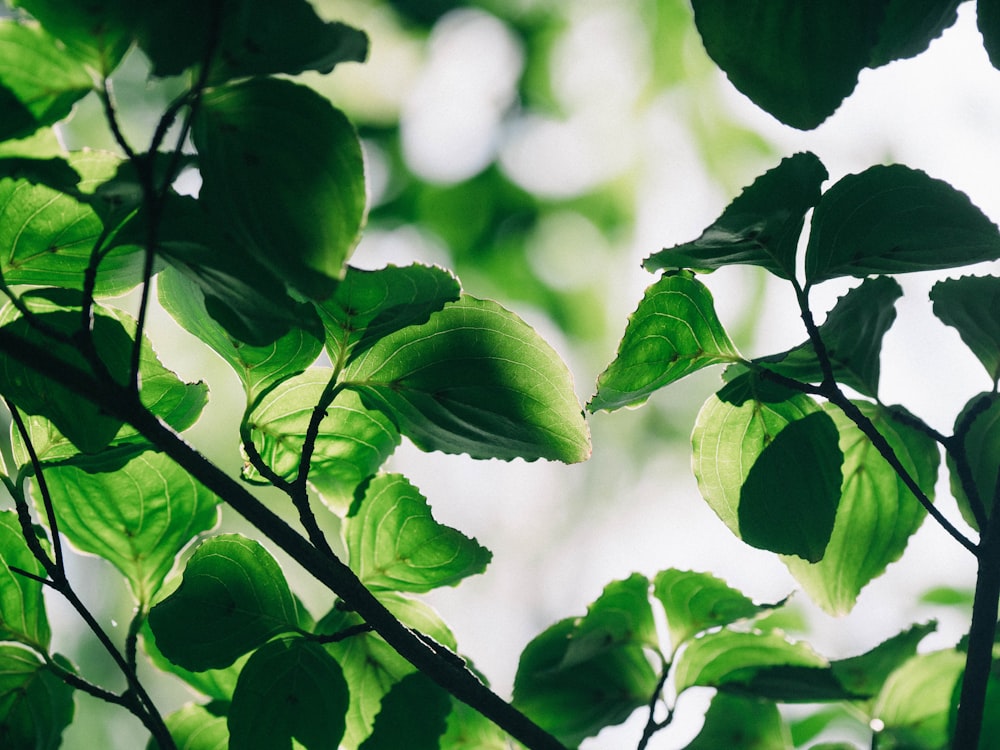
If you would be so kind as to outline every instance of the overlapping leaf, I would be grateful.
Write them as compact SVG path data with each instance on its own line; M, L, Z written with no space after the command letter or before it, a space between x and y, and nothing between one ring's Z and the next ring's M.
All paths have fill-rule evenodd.
M19 646L0 644L0 735L4 740L5 747L38 750L59 750L62 746L62 732L72 722L74 713L73 689L31 652ZM70 665L56 654L55 660L72 673Z
M820 186L829 175L817 156L807 151L784 159L779 165L758 178L737 197L716 221L696 240L661 251L647 258L643 265L649 271L689 268L698 271L711 271L726 265L741 264L761 266L782 279L795 278L797 243L802 230L806 213L820 201Z
M783 559L786 565L812 599L831 615L844 615L852 609L861 590L902 555L910 538L923 522L926 512L901 479L862 432L838 409L828 406L827 411L836 424L839 435L839 445L844 457L841 497L829 543L822 560L811 564L800 558L790 557ZM890 409L859 401L858 406L885 438L903 465L929 498L933 498L940 457L936 444L926 435L896 418Z
M791 736L775 704L770 701L743 698L720 692L714 696L704 719L704 725L692 742L683 750L717 750L721 748L738 747L742 750L788 750L792 747Z
M928 748L946 747L950 739L950 719L955 688L964 668L965 654L951 649L918 655L907 661L888 678L873 707L873 717L884 724L884 741L905 747Z
M70 53L105 77L117 66L130 44L136 5L133 0L89 0L85 3L77 2L68 3L63 0L15 0L12 4L25 9L41 22L46 31L58 38Z
M886 681L894 671L915 655L919 644L925 637L936 630L936 623L931 622L923 624L918 624L888 639L864 654L831 662L832 669L842 684L848 689L858 694L875 695L881 691Z
M923 172L900 165L879 166L843 178L825 192L813 214L805 261L806 280L811 284L842 276L864 277L870 274L911 272L950 268L1000 258L1000 235L995 224L962 193L945 182L930 177Z
M345 537L352 568L368 588L415 592L425 592L440 586L455 585L465 577L483 572L492 557L491 553L476 541L449 527L435 521L425 497L400 474L375 476L365 488L363 496L345 521Z
M993 503L997 502L998 474L1000 463L1000 398L994 393L983 393L971 398L956 419L956 427L966 423L971 413L975 412L964 438L963 445L971 474L970 479L986 516L990 517L995 508ZM966 521L976 529L980 526L971 505L971 501L953 456L949 452L947 459L952 492Z
M736 361L739 355L716 315L712 298L709 290L689 273L664 276L647 290L637 310L630 318L615 359L598 379L598 391L588 405L589 411L610 410L643 402L653 392L693 372L713 364Z
M384 411L420 449L467 454L475 458L544 458L578 463L590 454L589 432L573 388L571 375L559 356L523 321L497 304L464 296L457 302L449 303L422 325L406 327L380 339L347 367L342 378L347 386L357 390L366 404Z
M441 738L447 727L447 719L452 707L451 698L446 691L420 672L413 672L394 684L384 697L371 734L360 746L358 750L396 750L403 747L413 750L439 750Z
M240 672L249 657L249 653L238 658L229 666L218 669L210 669L193 672L173 663L163 655L156 644L155 637L146 619L140 630L143 647L150 662L163 672L173 674L195 690L217 702L228 704L232 697Z
M1000 68L1000 5L989 0L980 0L977 4L977 24L983 39L984 46L991 62L995 68Z
M944 280L935 284L930 293L934 313L941 321L957 330L963 341L982 363L995 385L1000 378L1000 321L995 313L1000 307L1000 279L994 276L966 277Z
M188 703L163 719L172 737L179 747L185 750L229 750L229 734L226 715L214 715L206 706ZM145 750L160 750L158 743L152 737Z
M22 535L20 524L14 511L0 511L0 641L17 641L42 649L47 649L51 635L42 593L42 584L11 569L16 568L42 578L46 577L46 572L30 551Z
M159 648L169 660L191 671L228 667L238 657L260 645L276 634L296 629L298 619L295 603L283 574L277 563L259 543L238 535L230 534L210 538L198 547L188 562L179 588L151 610L149 620Z
M510 745L507 735L492 722L476 710L454 699L451 712L447 718L447 729L440 743L441 750L509 750Z
M873 52L869 67L875 67L900 59L913 57L925 51L930 43L957 21L957 8L963 0L890 0L886 7L885 16L880 24L879 41Z

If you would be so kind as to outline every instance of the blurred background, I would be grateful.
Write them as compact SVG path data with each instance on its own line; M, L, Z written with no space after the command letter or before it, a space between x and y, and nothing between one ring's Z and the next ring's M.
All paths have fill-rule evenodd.
M646 254L695 238L752 179L795 151L812 150L825 162L833 180L877 163L900 162L952 183L994 220L1000 219L1000 74L985 58L970 4L963 4L958 23L918 58L863 72L857 90L825 125L804 134L781 125L737 93L704 53L686 0L400 0L396 2L313 0L321 15L363 28L371 38L370 61L303 79L328 97L354 121L365 145L371 205L368 230L351 263L368 268L421 261L453 268L469 294L496 299L534 325L570 364L582 403L588 400L651 276L639 267ZM400 448L389 468L405 473L429 499L438 520L475 537L495 554L487 574L427 597L455 632L461 649L503 695L509 695L520 652L529 640L558 619L582 614L606 584L636 571L651 575L667 567L710 571L759 601L777 601L796 587L780 560L736 541L700 499L690 468L689 435L699 406L720 384L715 368L659 392L641 409L591 416L594 458L582 466L470 460ZM965 609L922 603L921 594L937 586L971 591L975 561L928 522L900 561L867 588L850 617L830 619L798 595L799 633L829 657L859 654L915 621L937 618L942 625L926 646L951 646L967 628ZM901 278L905 290L896 326L885 341L881 397L905 406L946 434L965 401L991 384L956 334L932 317L926 293L937 277L920 274ZM781 351L805 339L791 291L755 268L731 268L707 276L720 316L745 356ZM243 405L240 384L214 356L163 316L150 333L165 363L189 379L206 379L213 399L191 439L235 475L238 471L237 424ZM180 82L148 83L143 59L134 54L118 76L116 91L131 139L140 144ZM139 724L82 695L64 746L130 749L146 743ZM131 606L119 575L99 559L77 557L78 580L95 582L84 594L105 620L124 630ZM117 678L61 601L49 601L57 647L98 680L114 686ZM68 146L112 146L97 101L87 99L62 134ZM708 696L691 695L680 705L674 727L654 737L650 748L681 748L697 731ZM585 750L635 747L645 715L584 743ZM290 563L285 570L315 616L331 605L328 593L303 581ZM829 283L813 295L819 318L852 283ZM191 698L179 686L161 689L165 712ZM944 479L938 501L949 517L958 518ZM227 528L242 529L239 519L223 514Z

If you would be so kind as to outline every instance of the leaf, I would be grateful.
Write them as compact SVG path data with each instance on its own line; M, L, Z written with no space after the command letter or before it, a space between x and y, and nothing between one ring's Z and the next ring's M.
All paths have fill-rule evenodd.
M895 303L902 295L902 288L890 277L880 276L867 279L840 298L819 329L836 380L871 398L877 398L880 373L880 357L883 337L896 319ZM823 370L811 341L807 341L784 353L763 358L759 361L771 370L803 382L818 383L824 380Z
M813 601L831 615L843 615L851 611L861 590L872 580L883 573L888 565L901 557L910 538L923 522L926 512L901 479L862 432L838 409L829 406L826 410L839 430L839 445L844 457L840 502L826 553L821 561L811 564L799 558L783 558L785 564ZM897 418L892 410L865 402L855 403L885 438L903 465L929 497L933 499L940 458L938 447L928 436Z
M159 670L175 675L196 691L216 701L228 703L231 699L240 673L250 655L246 654L223 669L212 669L195 672L190 671L171 662L159 649L147 618L142 625L140 631L143 647L151 663Z
M820 187L829 175L818 158L810 152L802 152L782 160L779 165L759 177L730 204L719 218L694 241L663 250L647 258L642 265L649 271L688 268L698 271L709 272L727 265L742 264L760 266L782 279L795 279L797 245L806 213L820 201ZM708 4L695 2L696 13L699 6ZM728 3L716 3L719 8Z
M826 119L855 88L859 72L871 61L888 0L855 0L800 3L796 0L772 0L766 3L748 3L743 0L693 0L695 21L708 54L727 75L732 84L760 107L784 123L803 130L815 128Z
M463 578L483 572L493 555L476 541L434 520L426 498L400 474L375 476L364 489L364 494L345 520L345 537L351 567L368 588L422 593L441 586L458 584Z
M362 743L359 750L397 750L404 747L410 750L439 750L439 740L446 730L448 716L453 705L450 696L446 691L420 672L413 672L395 684L384 697L371 736Z
M347 682L338 663L317 643L301 638L285 638L272 641L262 646L253 654L240 674L228 716L230 746L252 750L271 750L275 748L290 748L293 738L310 750L336 747L344 734L349 695Z
M180 586L150 611L149 622L160 650L171 661L192 671L226 667L243 654L259 646L273 636L297 628L295 604L282 571L272 556L257 542L235 534L214 536L199 545L188 562Z
M839 496L841 455L835 426L810 397L746 373L738 377L705 403L697 419L692 437L694 470L703 498L734 534L753 546L815 560L821 558L833 526Z
M226 716L216 716L205 706L189 703L165 717L164 721L175 743L184 750L229 750L229 734ZM161 750L155 740L151 739L146 750Z
M507 735L492 722L476 710L457 700L453 700L451 712L447 718L447 729L440 741L440 750L510 750Z
M995 313L1000 307L1000 279L993 276L967 276L956 279L948 279L937 282L931 289L930 298L933 303L933 312L942 322L956 329L964 342L984 366L995 385L1000 381L1000 324Z
M875 695L879 693L890 675L906 661L916 655L918 644L928 635L936 630L937 624L933 622L914 625L908 629L888 639L869 651L861 655L835 661L831 665L834 673L846 688L858 694Z
M881 24L878 43L873 52L869 67L873 68L900 59L914 57L925 51L933 40L937 38L957 21L957 9L962 0L891 0L887 5L885 17Z
M9 120L7 116L8 108L4 107L4 117L0 126L0 136L3 140L22 137L42 127L54 124L69 115L75 102L90 92L93 86L91 79L84 67L65 51L42 29L34 24L22 23L3 18L0 22L0 46L4 51L0 58L0 83L5 97L10 96L19 116Z
M198 534L214 527L219 520L218 499L165 454L147 450L122 465L101 466L97 461L86 469L71 465L51 466L45 469L45 476L61 532L80 550L98 555L115 565L127 578L136 601L144 607L152 601L182 549ZM40 491L34 487L35 498Z
M400 436L392 422L380 412L366 409L356 393L342 390L330 406L321 422L310 466L309 479L329 506L340 514L345 513L352 502L356 488L379 469L400 442ZM314 409L330 380L330 370L314 368L280 383L264 396L246 419L246 427L255 446L266 464L279 475L292 482L298 474L306 434ZM257 482L264 481L253 467L247 464L243 472L244 479Z
M108 76L121 60L131 43L131 30L136 6L133 0L92 0L68 3L63 0L14 0L12 4L23 8L40 21L47 32L60 39L72 55L94 69L104 77Z
M0 644L0 743L7 749L58 750L62 745L62 732L72 722L74 713L73 690L48 667L39 661L36 655L19 646ZM71 667L61 656L55 655L56 662L71 672Z
M977 411L965 434L963 445L971 473L970 477L988 518L992 515L998 497L1000 457L1000 397L995 393L981 393L969 400L956 419L956 431L967 422L969 414ZM949 470L951 491L966 522L978 530L979 525L971 508L969 497L963 484L953 457L949 452L946 459Z
M989 0L977 0L977 24L983 39L983 45L994 68L1000 68L1000 4Z
M25 542L17 516L14 511L0 511L0 641L17 641L41 650L48 650L51 634L44 604L42 584L10 569L17 568L42 578L48 577L46 571L33 555Z
M871 274L915 272L950 268L1000 258L1000 235L996 226L966 196L943 181L931 178L923 172L900 165L873 166L859 174L847 175L825 193L814 211L805 259L806 278L810 285L841 276L863 277Z
M774 702L749 699L729 695L720 692L714 696L704 719L704 724L700 732L683 750L718 750L722 748L739 748L743 750L792 750L791 736Z
M949 741L949 718L954 690L964 668L965 655L953 650L943 650L915 656L890 675L874 704L873 718L882 722L885 730L879 734L879 744L925 748L945 747Z
M404 267L388 266L378 270L371 271L348 267L346 274L333 296L316 306L326 326L326 347L333 363L345 363L370 347L381 338L409 326L426 323L431 314L442 309L447 302L458 301L461 291L460 284L452 273L439 267L414 264Z
M283 280L308 297L320 300L330 295L359 236L365 210L364 175L360 145L352 125L328 101L310 89L283 79L257 78L221 87L206 91L191 133L199 155L203 184L199 195L217 221L226 227L231 240Z
M422 325L410 326L382 338L344 369L343 384L359 393L366 405L384 411L420 449L469 454L474 458L547 458L569 463L585 460L590 454L589 431L574 391L571 375L559 356L523 321L495 303L466 296L447 305Z
M664 276L647 290L637 310L630 318L615 359L599 377L597 393L587 407L592 412L602 409L610 411L624 406L640 404L653 392L698 370L713 364L738 360L739 355L716 315L711 294L705 286L687 273Z
M711 574L679 570L671 568L658 573L653 580L653 594L664 607L673 652L692 637L704 631L753 617L781 604L759 605Z

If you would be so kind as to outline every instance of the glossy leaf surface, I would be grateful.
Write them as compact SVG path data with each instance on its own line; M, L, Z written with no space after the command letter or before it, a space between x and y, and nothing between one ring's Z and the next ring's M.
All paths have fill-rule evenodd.
M802 230L806 213L820 201L820 186L829 175L817 157L808 151L784 159L779 165L758 178L737 197L714 223L696 240L656 253L645 260L643 266L649 271L687 268L698 271L711 271L727 265L742 264L761 266L780 278L791 279L795 277L797 244Z
M18 646L0 644L0 733L5 747L38 750L58 750L62 745L62 732L74 719L73 690L31 652ZM55 659L68 669L69 665L57 654Z
M791 738L776 705L772 702L743 698L720 692L714 696L705 717L703 727L694 739L684 750L718 750L722 748L739 748L743 750L788 750L792 747Z
M996 313L1000 306L1000 279L993 276L967 276L955 279L946 279L935 284L930 293L934 313L941 321L957 330L963 341L982 363L995 385L1000 378L1000 322Z
M413 672L395 684L384 697L370 737L360 745L359 750L396 750L403 747L413 750L439 750L439 740L446 730L448 714L451 710L451 697L446 691L420 672Z
M590 452L589 431L573 389L571 374L557 354L524 321L495 303L466 296L436 313L423 325L406 327L381 339L346 368L343 378L346 385L358 391L366 404L384 411L420 449L468 454L474 458L544 458L570 462L586 460Z
M282 572L276 561L259 543L234 534L214 536L199 545L188 562L180 586L150 611L149 621L160 649L172 662L193 671L229 666L236 658L260 645L275 635L295 628L298 620L294 601Z
M712 297L707 288L689 273L664 276L647 290L638 308L630 318L615 359L598 379L598 391L588 405L590 411L611 410L644 402L652 392L709 365L737 360L739 356L716 314Z
M14 572L14 567L45 579L47 573L30 551L22 535L20 524L14 511L0 511L0 640L21 642L42 649L48 649L51 633L45 609L41 583Z

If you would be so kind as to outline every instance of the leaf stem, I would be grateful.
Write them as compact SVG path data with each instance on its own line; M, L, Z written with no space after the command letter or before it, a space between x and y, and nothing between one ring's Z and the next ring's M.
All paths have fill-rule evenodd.
M653 735L670 724L673 718L673 708L668 706L667 716L661 721L655 720L655 710L669 675L671 664L664 661L661 669L661 673L648 705L649 714L637 750L645 750Z

